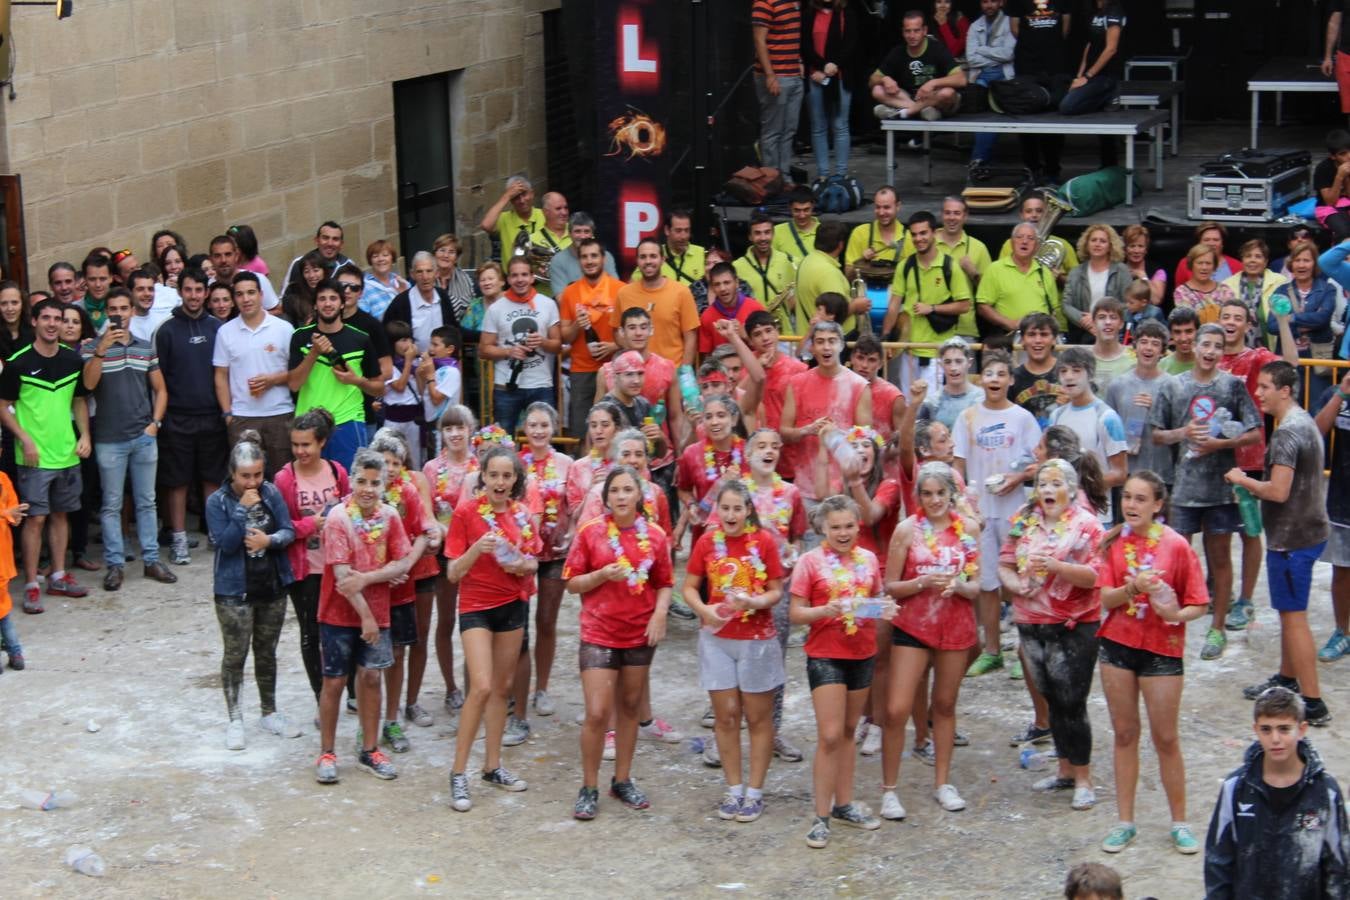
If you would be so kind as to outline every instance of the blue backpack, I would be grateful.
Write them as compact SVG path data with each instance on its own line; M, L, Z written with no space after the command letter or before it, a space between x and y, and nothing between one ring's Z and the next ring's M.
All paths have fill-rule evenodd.
M813 187L817 211L829 214L839 214L858 208L862 202L862 190L858 181L853 177L835 175L823 180L817 180Z

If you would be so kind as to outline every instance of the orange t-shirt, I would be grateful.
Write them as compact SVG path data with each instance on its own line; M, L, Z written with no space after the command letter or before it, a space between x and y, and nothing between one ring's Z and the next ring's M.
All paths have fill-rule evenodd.
M569 321L576 321L580 309L586 309L595 332L601 341L612 342L615 329L612 318L617 305L618 292L626 283L602 271L600 281L593 287L584 277L572 283L560 295L560 318ZM584 330L580 330L571 346L572 373L597 372L601 364L590 355Z
M640 281L624 285L618 293L617 304L611 316L611 325L617 329L620 325L622 313L631 307L642 307L652 316L652 335L649 345L649 351L669 360L678 366L683 363L685 333L699 329L700 319L696 304L689 289L673 280L667 278L659 288L647 289Z
M11 528L6 523L0 522L0 587L0 619L10 614L12 607L12 600L5 586L17 573L13 549ZM20 500L8 476L0 471L0 511L19 506Z

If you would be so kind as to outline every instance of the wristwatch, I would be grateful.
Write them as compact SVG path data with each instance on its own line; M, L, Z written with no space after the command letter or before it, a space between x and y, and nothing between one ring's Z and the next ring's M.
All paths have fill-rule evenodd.
M156 427L157 431L162 429L162 420L152 420L152 424Z

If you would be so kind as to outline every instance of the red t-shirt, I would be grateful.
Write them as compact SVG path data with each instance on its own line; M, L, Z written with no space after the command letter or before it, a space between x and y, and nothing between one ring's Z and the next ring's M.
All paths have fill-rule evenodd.
M709 474L707 452L711 447L706 439L690 445L680 455L677 466L676 488L694 493L695 502L703 500L716 482L725 473L728 477L747 478L749 473L745 440L734 436L730 450L724 452L712 449L713 475Z
M870 385L872 397L872 427L882 436L883 440L889 440L894 433L893 422L894 407L897 401L904 407L903 395L897 386L884 379L884 373L873 380Z
M852 565L824 547L818 547L802 555L794 569L790 587L790 595L804 598L810 607L823 606L835 598L856 597L875 597L883 591L881 571L876 556L866 549L855 548L862 572L857 572ZM835 659L865 659L876 654L875 621L870 619L856 621L854 633L848 633L849 626L843 617L817 620L811 623L809 635L804 649L808 657ZM834 559L850 571L848 577L841 580L835 573Z
M1060 535L1057 528L1049 531L1042 527L1021 526L1021 535L1015 519L1013 534L1003 545L998 562L1033 577L1024 558L1030 554L1043 553L1073 564L1095 566L1098 545L1104 531L1093 513L1075 505L1061 518L1064 528ZM1070 627L1079 622L1097 622L1102 615L1098 588L1078 588L1050 573L1042 580L1033 580L1032 588L1027 594L1014 596L1014 621L1018 624L1064 624ZM1019 557L1024 560L1019 568Z
M921 511L921 507L918 501L916 480L918 468L922 464L916 459L913 467L907 470L897 465L896 468L899 472L899 487L905 506L905 514L910 515L918 515ZM955 479L958 490L964 493L966 486L965 478L958 471L953 468L952 473Z
M753 533L725 537L725 556L716 556L714 530L706 531L694 545L687 564L687 573L708 580L708 605L715 606L725 600L725 586L739 588L753 595L764 591L764 582L756 583L751 547L756 549L766 580L782 578L784 573L774 537L762 528ZM771 609L760 609L736 616L716 633L717 637L740 640L762 640L774 638L776 633Z
M582 641L604 647L623 649L643 646L647 643L646 630L656 606L659 589L673 587L673 567L666 533L653 522L647 527L652 563L646 583L635 593L626 581L608 582L581 597L580 637ZM563 569L564 580L596 571L619 560L609 542L608 527L611 520L606 516L586 521L576 532ZM639 544L638 528L620 529L619 538L624 557L637 566L644 557Z
M747 486L751 487L754 505L762 528L774 536L780 557L786 569L791 568L796 552L789 553L791 543L801 538L809 528L804 505L796 486L779 478L774 485L762 489L747 480ZM705 526L708 530L717 528L720 520L714 507Z
M564 493L564 498L567 509L572 510L581 509L589 492L593 485L602 485L612 465L608 460L593 454L589 454L574 461L568 470ZM586 521L583 517L578 521Z
M795 374L788 383L795 400L795 426L800 428L822 417L830 419L837 428L846 430L860 423L856 421L856 410L862 391L867 388L867 382L860 376L848 369L842 369L833 377L824 377L817 368ZM815 497L814 471L817 461L818 437L810 435L797 442L794 455L795 473L794 481L807 499L824 499ZM831 493L838 493L843 484L837 464L831 461L830 481Z
M397 491L386 490L384 501L398 512L410 545L419 536L423 535L430 524L420 495L410 475L406 474ZM439 565L434 554L424 552L412 568L407 579L402 584L393 586L391 590L391 603L396 606L412 602L415 598L415 581L439 575Z
M1180 606L1208 604L1209 598L1198 559L1188 541L1169 527L1163 525L1163 532L1150 562L1146 539L1137 535L1123 536L1114 542L1098 565L1098 589L1119 587L1132 576L1125 558L1125 545L1132 544L1137 566L1163 571L1163 580L1175 591ZM1186 623L1167 623L1151 612L1148 594L1139 594L1128 603L1109 609L1097 635L1128 647L1145 650L1163 656L1180 657L1184 655Z
M900 519L903 495L900 484L894 479L886 478L881 482L873 499L884 506L886 510L882 517L869 528L861 528L859 542L862 543L866 532L871 532L872 545L864 544L880 558L884 559L891 538Z
M535 579L532 575L518 576L507 573L492 554L483 553L459 582L458 608L461 613L484 611L530 597ZM473 544L490 530L488 524L478 509L482 496L471 495L466 497L454 511L446 541L445 552L447 558L453 560L465 555ZM494 516L499 534L527 555L538 556L542 546L528 506L520 501L512 501L510 510ZM521 541L521 522L530 524L530 538Z
M966 650L977 642L976 622L973 602L957 594L944 598L937 589L929 589L899 601L897 614L892 621L894 625L935 650ZM978 559L979 547L965 547L951 526L933 535L934 547L930 548L925 539L921 520L913 515L902 523L911 527L913 532L901 579L910 580L929 574L960 574L967 563ZM954 515L953 523L960 518Z
M538 498L539 507L536 511L540 521L541 541L544 548L540 555L541 562L559 559L563 555L552 550L558 539L557 528L566 511L566 486L572 462L571 457L550 449L547 457L534 459L527 447L519 454L525 467L531 493Z
M1256 389L1261 368L1268 363L1282 358L1265 347L1246 348L1235 354L1224 354L1219 363L1219 369L1242 379L1259 411L1260 406L1256 399ZM1263 426L1257 430L1260 439L1255 443L1239 447L1234 451L1237 467L1249 471L1259 471L1264 468L1265 446L1265 435Z
M739 304L732 315L726 315L711 298L707 307L700 316L700 324L698 340L698 350L700 354L707 354L717 347L729 341L715 330L715 323L724 319L733 319L744 325L749 315L758 310L764 310L764 306L755 299L743 296L738 298Z
M759 420L761 426L777 431L780 427L782 409L788 382L792 376L806 370L806 364L798 359L780 352L769 366L765 366L765 380L763 384ZM798 445L784 443L776 471L785 478L795 477L795 461Z
M428 461L423 468L423 474L427 478L432 495L436 519L443 527L448 526L452 512L461 499L466 479L478 470L477 457L470 452L463 463L452 463L443 454Z
M666 399L668 391L676 376L676 368L673 362L650 351L644 361L644 373L643 386L639 394L653 404ZM607 393L614 393L614 384L612 363L606 361L601 368L601 376Z
M373 525L384 524L374 541L357 532L350 519L344 502L332 508L325 521L321 542L324 554L324 565L321 581L318 621L329 625L359 628L362 621L353 606L337 589L334 566L347 564L354 572L364 573L376 570L392 559L399 559L407 555L410 549L410 542L396 511L382 503L379 512L368 521ZM391 587L388 582L368 585L361 593L380 628L388 628L390 623Z

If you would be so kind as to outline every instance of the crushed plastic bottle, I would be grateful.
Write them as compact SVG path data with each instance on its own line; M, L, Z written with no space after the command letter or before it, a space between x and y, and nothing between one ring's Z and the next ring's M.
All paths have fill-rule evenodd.
M1283 316L1290 315L1292 311L1292 304L1288 295L1284 293L1275 293L1271 300L1271 310L1277 316Z
M1019 756L1019 763L1021 768L1031 771L1039 771L1047 769L1057 758L1052 751L1039 751L1032 748L1027 748L1020 751Z
M679 389L686 413L701 413L703 408L696 375L692 366L682 364L677 371Z
M831 429L823 437L826 448L833 455L841 470L846 476L857 474L861 463L860 457L845 437L844 433L837 429Z
M1208 424L1211 437L1229 439L1235 438L1243 434L1246 429L1241 422L1233 420L1231 412L1226 408L1222 407L1215 411L1206 424ZM1188 442L1188 447L1183 459L1195 459L1198 455L1195 445Z
M80 845L73 845L67 851L65 857L66 864L78 873L96 878L105 876L105 864L102 858L90 848Z
M493 555L497 562L504 567L518 564L523 560L524 556L516 546L503 539L499 539L493 550Z
M1246 640L1249 647L1256 652L1263 652L1268 649L1279 646L1280 636L1280 621L1278 612L1269 606L1263 606L1256 610L1246 630Z
M21 804L24 808L45 811L72 806L76 799L75 795L68 792L46 791L31 789L21 790L20 797Z

